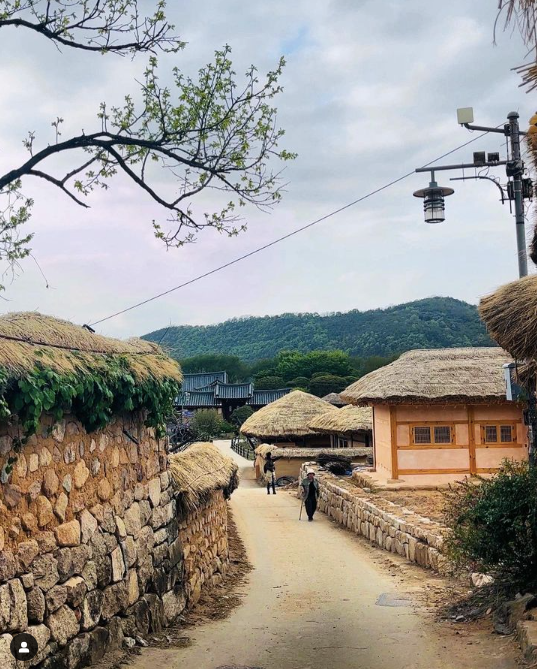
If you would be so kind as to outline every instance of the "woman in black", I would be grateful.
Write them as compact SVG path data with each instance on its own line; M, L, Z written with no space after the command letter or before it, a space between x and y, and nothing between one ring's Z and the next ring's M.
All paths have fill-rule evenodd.
M308 517L308 521L312 521L315 512L317 508L317 501L320 493L318 481L315 478L315 472L312 470L308 470L307 477L303 479L301 483L302 493L302 499L303 499Z

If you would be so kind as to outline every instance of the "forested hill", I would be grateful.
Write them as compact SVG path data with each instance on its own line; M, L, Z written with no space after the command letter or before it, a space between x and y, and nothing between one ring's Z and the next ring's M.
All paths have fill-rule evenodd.
M281 350L303 351L340 349L354 356L390 355L416 348L427 348L492 345L480 320L475 306L453 298L433 297L388 308L361 312L357 310L326 315L312 314L285 314L273 316L236 318L217 325L203 326L177 326L155 331L142 337L160 343L178 359L208 353L217 353L235 355L248 362L275 356Z

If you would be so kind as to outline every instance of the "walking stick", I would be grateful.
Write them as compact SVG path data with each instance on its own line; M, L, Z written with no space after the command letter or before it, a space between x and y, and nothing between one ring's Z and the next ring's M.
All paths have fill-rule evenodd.
M304 503L304 501L302 498L301 504L299 518L299 522L301 519L302 511Z

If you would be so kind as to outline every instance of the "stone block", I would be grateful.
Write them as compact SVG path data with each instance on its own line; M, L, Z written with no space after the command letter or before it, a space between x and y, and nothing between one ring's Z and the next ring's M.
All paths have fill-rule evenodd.
M98 583L97 569L95 564L93 561L89 561L85 566L82 571L82 576L87 586L88 590L92 590L96 588Z
M27 598L20 579L13 579L4 585L0 586L0 630L7 631L23 631L28 627Z
M59 520L63 523L66 517L66 512L68 504L68 499L67 495L63 492L61 492L57 499L56 503L54 507L54 513Z
M38 644L38 654L29 662L29 666L36 666L42 663L50 653L50 646L48 645L51 634L49 628L42 624L31 626L26 630L27 633L32 635L36 640ZM26 666L26 663L21 662L20 665Z
M102 616L104 620L109 620L117 614L123 612L128 608L129 602L129 594L128 585L125 581L121 581L105 588L103 592L103 597Z
M148 484L148 495L151 503L153 507L159 506L161 497L161 482L160 477L151 480Z
M107 501L111 498L112 494L112 488L108 480L105 478L100 481L98 487L97 492L98 496L101 501Z
M92 629L97 626L101 616L104 595L101 590L93 590L88 592L83 601L81 607L81 629L85 631Z
M6 482L3 486L3 501L8 507L12 509L19 505L22 498L22 494L21 489L18 485L13 485Z
M79 631L79 624L76 616L73 610L65 605L59 609L48 617L46 621L46 625L50 629L52 637L60 646L65 646L69 640L76 636Z
M71 491L72 489L72 476L68 473L64 478L62 484L63 488L68 495Z
M98 528L98 523L96 518L85 508L81 513L79 518L80 522L81 532L81 539L84 544L88 543L96 532Z
M40 588L34 586L27 594L27 606L28 618L30 622L35 622L39 623L43 622L45 614L45 597Z
M31 473L36 472L39 467L39 457L37 453L33 453L28 456L28 468Z
M12 655L10 650L10 646L13 636L9 634L2 634L0 637L0 666L3 669L16 669L16 662Z
M533 620L522 620L518 622L516 629L517 631L517 636L526 661L534 663L537 659L537 621Z
M67 663L67 669L77 669L80 667L86 666L91 663L91 656L90 651L91 639L90 634L83 634L78 636L69 644L66 657Z
M62 585L56 585L47 592L45 598L47 614L49 615L57 610L66 603L67 597L67 589Z
M140 508L140 503L136 502L125 512L124 522L127 533L132 536L136 539L138 538L142 527Z
M64 585L67 592L66 602L73 608L78 608L84 599L87 591L87 586L85 580L80 576L75 576L67 580Z
M164 612L162 599L155 594L152 593L144 595L142 601L146 602L148 606L151 630L155 632L160 632L164 626Z
M50 502L47 498L43 496L39 496L36 501L37 507L37 512L36 514L39 527L42 528L49 524L54 518L53 508Z
M66 427L66 423L64 419L55 424L52 428L51 435L54 440L58 443L62 443L64 439Z
M125 561L127 568L131 568L136 564L138 557L137 544L132 537L128 536L125 540L121 542L121 546L123 551Z
M15 577L17 570L17 566L15 558L11 552L7 551L2 551L0 554L0 582L7 581Z
M109 637L107 651L110 652L121 649L123 646L124 637L123 633L122 622L119 617L114 617L109 621L108 626Z
M91 551L89 545L81 545L71 549L73 575L81 574L83 570L91 555Z
M57 566L59 577L59 581L63 582L73 575L74 572L73 567L72 553L70 548L63 548L56 552L54 555L57 561Z
M70 547L79 546L81 539L81 527L78 520L73 520L63 524L55 528L55 534L59 546Z
M34 577L33 573L27 573L29 574L24 574L20 576L21 581L23 585L24 589L28 591L34 587Z
M163 613L165 626L168 626L175 622L184 610L186 605L186 601L184 593L179 587L174 590L164 594L162 597Z
M37 556L33 562L32 569L36 585L40 587L45 592L51 589L59 581L58 562L52 554L48 553Z
M73 480L74 486L78 489L82 488L85 484L91 473L82 459L76 466L73 473Z
M33 534L38 531L38 527L37 518L32 513L28 512L22 515L21 518L22 526L24 530Z
M116 547L111 553L112 567L112 579L114 583L122 580L126 572L124 560L122 551L120 547Z

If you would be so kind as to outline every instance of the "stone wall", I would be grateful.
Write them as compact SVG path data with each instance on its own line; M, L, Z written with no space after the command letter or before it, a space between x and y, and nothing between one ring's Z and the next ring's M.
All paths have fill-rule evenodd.
M221 581L227 570L229 562L227 504L221 490L214 494L212 502L208 505L191 514L179 524L179 537L183 547L185 595L188 604L193 605L198 601L203 587L218 585Z
M440 552L443 544L443 527L427 518L423 518L410 510L384 499L380 496L366 494L349 481L326 472L319 472L311 463L302 468L301 479L305 477L307 467L315 469L320 488L319 509L340 524L359 535L363 536L382 549L398 554L410 561L444 574L447 570L447 564Z
M47 669L73 669L101 659L106 652L121 647L124 637L143 636L173 622L193 597L194 589L213 578L206 554L218 558L212 568L225 571L227 549L222 536L227 524L227 510L221 494L215 494L213 500L195 516L177 517L177 494L170 476L165 441L159 441L139 418L117 420L102 431L88 435L79 423L69 418L52 427L52 420L44 420L41 431L25 445L9 481L0 486L0 665L2 669L16 666L8 650L12 635L25 630L39 639L40 653L29 665ZM0 435L0 468L13 453L12 448L18 432L13 428ZM219 529L208 532L206 522ZM187 566L188 580L183 579L183 568Z

